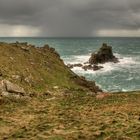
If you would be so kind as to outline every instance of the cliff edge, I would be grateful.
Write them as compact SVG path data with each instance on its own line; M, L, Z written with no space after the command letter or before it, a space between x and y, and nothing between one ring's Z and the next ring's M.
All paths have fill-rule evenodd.
M85 90L90 91L94 93L100 92L101 91L98 86L96 86L95 82L92 82L88 81L83 77L81 77L72 72L64 63L57 52L56 52L54 48L49 47L48 45L44 45L43 47L36 47L33 45L26 43L18 43L20 42L12 43L5 43L1 42L0 45L0 89L4 94L8 94L8 92L13 93L19 93L23 95L26 94L40 93L44 93L49 90L50 91L51 90L52 91L56 89L67 90L71 91L72 90ZM8 90L9 88L10 86L10 90Z

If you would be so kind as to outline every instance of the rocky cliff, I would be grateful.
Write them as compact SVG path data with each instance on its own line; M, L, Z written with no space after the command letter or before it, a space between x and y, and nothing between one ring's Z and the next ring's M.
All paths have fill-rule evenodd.
M85 90L90 91L94 93L101 91L95 84L95 82L91 82L87 81L84 77L80 77L74 73L66 66L65 65L63 61L55 50L55 49L50 47L46 45L42 47L36 47L27 43L21 43L18 42L14 43L0 43L0 87L1 93L5 93L6 95L9 93L27 94L40 93L44 93L49 90L54 90L58 89L67 90ZM8 88L9 87L12 89L8 90Z

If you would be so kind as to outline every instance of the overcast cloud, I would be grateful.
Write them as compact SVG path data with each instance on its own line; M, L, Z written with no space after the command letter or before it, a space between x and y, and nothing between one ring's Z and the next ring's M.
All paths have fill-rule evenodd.
M66 36L80 36L84 37L89 36L140 36L140 0L0 0L0 36L53 36L57 37Z

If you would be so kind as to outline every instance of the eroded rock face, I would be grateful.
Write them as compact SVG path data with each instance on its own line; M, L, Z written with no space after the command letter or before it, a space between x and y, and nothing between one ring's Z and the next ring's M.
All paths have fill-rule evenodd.
M94 81L89 81L85 79L86 78L82 76L80 77L76 75L72 76L74 77L70 77L79 85L85 87L89 89L90 89L90 91L94 92L92 93L102 92L102 90L96 85Z
M113 47L109 46L105 43L104 42L102 46L97 53L92 53L91 58L90 56L89 63L92 64L100 64L98 63L102 64L108 62L112 62L117 63L118 62L118 58L117 58L113 55L112 48Z
M7 80L3 80L1 81L0 82L0 92L1 94L5 93L3 94L7 93L7 95L11 93L23 95L25 95L25 90L21 87L15 84L14 84L11 82Z

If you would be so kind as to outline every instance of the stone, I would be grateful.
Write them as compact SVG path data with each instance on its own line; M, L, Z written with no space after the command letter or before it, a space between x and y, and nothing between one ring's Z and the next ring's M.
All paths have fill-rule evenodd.
M95 92L93 93L102 92L102 90L96 85L94 81L89 81L85 79L86 78L82 76L80 77L76 75L73 75L71 78L79 85L87 88L91 90L89 91Z
M21 46L21 49L25 51L25 52L29 52L30 48L28 47Z
M12 75L12 77L11 75L12 79L19 80L21 80L21 76L17 75Z
M102 66L94 65L93 68L94 72L95 71L99 70L103 68Z
M97 94L93 92L88 92L87 95L90 96L95 96Z
M67 67L71 69L73 68L73 65L71 64L67 64Z
M56 89L60 88L57 86L52 87L55 89Z
M86 65L82 67L85 71L90 70L92 69L92 65Z
M49 47L49 45L47 44L42 47L40 48L46 53L48 51L54 54L55 54L56 57L60 58L59 52L58 54L56 50L54 49L56 48Z
M9 96L9 92L3 91L1 93L2 96L8 97Z
M69 66L67 67L71 69L75 67L82 67L83 65L79 63L77 64L70 64L66 65Z
M95 71L100 69L104 67L96 65L92 65L88 64L90 65L86 65L82 67L85 71L90 70L91 70Z
M25 94L25 90L21 87L15 84L14 84L7 80L2 80L0 83L0 91L2 92L15 93L23 95Z
M4 92L5 90L6 92L6 88L4 83L2 79L0 82L0 93Z
M92 53L90 58L89 61L90 64L97 64L101 63L102 64L108 62L112 62L117 63L118 62L118 58L117 58L113 55L112 48L113 47L109 46L105 43L104 42L101 48L100 48L98 52L94 53Z

